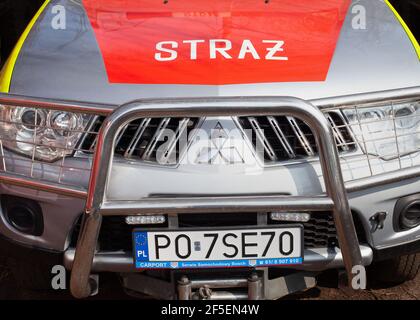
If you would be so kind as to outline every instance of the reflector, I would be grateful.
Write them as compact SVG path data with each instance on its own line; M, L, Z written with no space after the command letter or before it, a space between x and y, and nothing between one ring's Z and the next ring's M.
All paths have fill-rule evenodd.
M144 215L141 215L137 216L127 216L125 219L126 223L130 225L139 225L156 224L160 224L165 223L166 219L164 215L147 215L149 216Z

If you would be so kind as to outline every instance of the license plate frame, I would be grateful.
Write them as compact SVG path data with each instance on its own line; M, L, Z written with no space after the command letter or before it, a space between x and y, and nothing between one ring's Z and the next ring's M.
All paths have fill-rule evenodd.
M224 227L215 227L179 228L173 229L159 228L153 229L135 228L132 232L133 254L133 261L136 269L189 269L212 268L225 268L246 267L251 268L273 266L284 266L301 265L304 260L304 228L302 224L289 224L285 225L246 226ZM156 261L151 261L145 258L149 258L149 234L161 233L170 234L174 234L179 233L186 234L207 232L220 234L229 231L247 233L254 230L257 231L267 230L286 231L295 230L299 228L299 246L300 254L295 257L262 258L254 259L243 258L237 259L213 260L175 260L171 259L166 261L162 260ZM139 257L138 253L139 249L143 250L148 249L143 253L143 257Z

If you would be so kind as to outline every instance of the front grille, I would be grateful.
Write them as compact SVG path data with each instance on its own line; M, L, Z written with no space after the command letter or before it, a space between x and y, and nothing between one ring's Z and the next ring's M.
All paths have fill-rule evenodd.
M194 128L196 128L199 122L199 118L143 118L132 121L124 127L116 138L115 155L130 160L136 160L157 163L165 165L169 165L178 163L181 155L187 145L189 135ZM95 133L88 134L83 140L81 149L88 153L93 153L95 148L99 130L104 120L104 117L98 117L92 122L90 131Z
M287 116L280 116L276 117L272 116L257 116L253 117L239 117L239 122L252 143L255 149L264 153L264 160L267 162L274 162L311 157L318 155L318 151L315 138L311 130L307 124L301 120ZM334 136L339 152L348 152L356 149L356 144L353 139L350 130L340 112L329 112L325 114L332 127Z
M101 229L99 236L99 244L100 250L107 251L132 251L132 233L135 228L147 229L160 228L166 228L168 225L158 225L140 226L126 225L124 216L105 216L103 219ZM179 214L179 228L191 228L210 227L214 228L221 227L248 226L257 226L257 214L247 213L214 213L212 214ZM303 223L304 231L304 247L308 249L312 248L329 247L338 247L338 243L335 226L332 215L328 212L316 212L312 214L310 221ZM355 219L356 228L358 232L359 241L365 241L364 232L359 223ZM80 221L73 233L72 247L76 245ZM269 225L278 224L288 224L285 222L272 221L268 220Z
M175 164L179 162L180 157L188 143L179 143L182 136L187 141L192 130L198 127L200 118L143 118L131 122L122 129L116 140L115 154L130 160L137 160L162 164ZM287 116L256 116L254 117L238 117L239 123L245 131L252 143L255 149L263 151L265 162L274 162L318 156L318 151L314 135L308 125L301 120ZM332 126L334 136L338 149L341 153L356 150L356 145L346 121L339 111L332 111L324 114ZM96 143L99 130L105 117L96 117L82 143L81 149L88 153L93 153Z
M333 217L331 213L327 212L316 212L312 214L310 220L307 222L303 223L304 229L304 247L307 248L335 247L339 247L339 245L335 226ZM269 219L269 224L289 224L284 222L276 221ZM289 223L294 224L296 223Z

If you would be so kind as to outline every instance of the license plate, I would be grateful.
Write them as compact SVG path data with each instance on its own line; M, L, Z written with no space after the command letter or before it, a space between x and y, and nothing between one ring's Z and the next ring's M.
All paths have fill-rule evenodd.
M279 265L303 264L303 228L299 225L282 226L246 229L222 229L179 230L171 231L165 230L153 231L135 230L133 234L135 266L140 269L195 268L218 267L253 267Z

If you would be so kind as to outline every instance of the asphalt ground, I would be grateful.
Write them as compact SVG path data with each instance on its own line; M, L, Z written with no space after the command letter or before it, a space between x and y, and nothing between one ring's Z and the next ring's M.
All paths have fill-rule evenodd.
M333 271L320 276L317 287L300 293L288 296L282 299L321 300L420 300L420 274L414 280L398 285L371 283L366 290L359 291L355 291L344 288L339 288L337 284L337 276ZM0 257L0 300L41 300L45 299L60 300L64 300L73 299L67 290L53 291L32 291L19 288L10 269L5 266L5 262ZM97 296L89 298L94 300L99 299L134 299L126 294L120 284L117 276L112 274L103 274L100 278L100 290Z

